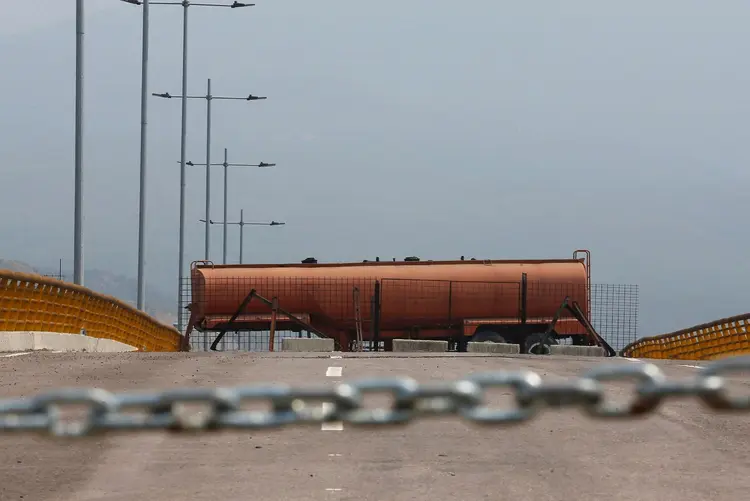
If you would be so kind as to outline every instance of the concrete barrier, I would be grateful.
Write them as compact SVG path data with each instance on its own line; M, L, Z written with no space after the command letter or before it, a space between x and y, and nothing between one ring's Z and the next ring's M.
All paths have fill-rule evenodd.
M0 352L21 352L33 350L34 340L32 333L4 332L0 332Z
M95 347L95 351L100 353L125 352L137 351L137 348L131 346L111 339L99 338ZM95 338L89 338L92 339L97 339Z
M550 355L584 356L603 357L607 355L603 348L596 346L585 346L563 345L552 345L550 348Z
M114 340L84 336L80 334L45 332L21 332L17 331L9 332L3 330L0 334L0 352L11 352L45 350L67 352L96 352L101 353L138 351L136 348Z
M295 352L333 352L335 347L333 339L323 338L282 338L282 351Z
M393 339L393 352L446 352L448 348L448 341L432 340Z
M498 343L490 342L469 342L467 345L467 352L482 353L514 354L520 354L520 346L516 344Z

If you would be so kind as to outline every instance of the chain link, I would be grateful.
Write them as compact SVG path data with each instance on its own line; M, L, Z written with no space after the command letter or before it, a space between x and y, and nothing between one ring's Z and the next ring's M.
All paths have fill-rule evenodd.
M546 382L533 371L475 373L457 381L421 384L410 378L375 378L311 388L293 388L287 385L259 385L228 388L180 388L161 392L115 393L95 388L60 389L28 398L0 399L0 432L33 432L56 437L96 436L107 432L141 430L165 430L175 432L203 432L227 429L263 429L339 421L358 426L404 425L420 417L447 415L456 416L477 424L494 425L513 425L529 421L545 408L579 407L588 417L602 419L633 418L654 412L665 399L671 397L696 397L713 411L750 411L750 396L729 397L724 376L735 372L750 371L750 355L722 359L706 365L692 377L684 380L670 381L656 365L650 363L601 365L571 380ZM605 402L607 381L620 383L635 380L635 390L628 404L621 408ZM487 392L499 388L511 393L515 404L509 408L495 408L487 405ZM367 393L386 393L392 397L392 404L386 408L369 408L363 404ZM82 404L86 410L82 417L66 420L62 409ZM249 410L242 407L253 400L270 404L270 410ZM206 407L205 411L185 414L179 407L196 403Z

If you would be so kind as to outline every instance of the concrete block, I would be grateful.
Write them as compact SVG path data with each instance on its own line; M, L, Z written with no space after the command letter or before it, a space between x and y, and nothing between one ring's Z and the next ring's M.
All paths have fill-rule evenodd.
M69 352L73 352L84 351L91 352L95 351L96 339L76 334L55 333L47 332L33 332L34 344L33 350L47 350Z
M577 346L567 345L550 345L550 355L578 356L579 352Z
M80 334L49 332L0 332L0 352L9 352L43 350L66 352L117 352L138 351L134 347L112 340L84 336Z
M34 340L32 333L24 332L0 332L0 352L20 352L33 350Z
M432 340L393 339L393 352L446 352L448 348L448 341Z
M133 352L138 350L137 348L111 339L100 338L96 340L96 344L93 350L99 353L110 353Z
M326 338L282 338L282 351L297 352L330 352L334 351L334 340Z
M552 345L550 348L550 354L553 355L578 356L586 356L603 357L607 355L603 348L596 346L585 346L563 345Z
M520 354L520 346L516 344L498 343L490 342L469 342L467 345L467 352L482 353L514 354Z
M597 346L579 346L582 350L582 356L602 357L606 357L607 353L605 349L601 347Z

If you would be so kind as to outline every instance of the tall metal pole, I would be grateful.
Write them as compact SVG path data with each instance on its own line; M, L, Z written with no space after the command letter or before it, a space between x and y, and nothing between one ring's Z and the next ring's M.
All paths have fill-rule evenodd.
M223 264L227 264L227 209L228 187L228 169L227 150L225 147L224 152L224 190L223 231Z
M211 103L212 99L211 90L211 81L210 77L207 81L207 93L206 97L207 109L207 128L206 151L206 179L205 183L206 187L205 212L206 223L205 228L205 260L210 260L210 226L209 222L210 218L210 185L211 177L210 168L211 138Z
M207 129L206 164L196 164L186 160L185 165L190 166L201 165L205 166L214 165L224 165L222 164L210 164L211 144L212 110L211 102L216 99L219 100L240 100L247 101L264 100L268 98L264 97L259 97L251 94L244 97L220 96L215 96L211 94L211 80L208 79L207 88L207 94L199 96L193 95L184 96L187 99L203 99L207 100ZM206 171L206 221L210 220L210 172ZM210 247L210 231L208 225L205 232L205 259L209 261ZM173 98L182 98L183 96L167 93L152 93L156 97L172 99Z
M239 264L243 264L243 240L244 218L243 209L241 209L240 212L240 241Z
M76 86L75 109L74 184L74 207L74 284L83 285L83 225L82 202L82 167L83 98L83 67L84 5L84 0L76 0Z
M223 256L222 260L223 264L227 264L227 224L239 224L237 223L227 223L228 205L228 167L232 166L245 167L258 167L262 168L269 167L275 167L275 163L260 162L259 164L248 164L238 163L230 164L228 161L228 151L226 147L224 150L224 161L221 163L213 163L207 162L203 164L187 162L187 165L194 166L204 165L207 169L211 166L223 166L224 170L224 201L223 205L224 221L219 224L223 224L223 247L222 252ZM201 222L206 222L212 225L210 217L206 217L206 219L201 219ZM163 94L162 97L172 97L167 94ZM220 99L220 97L213 97L213 99Z
M178 331L183 334L183 300L182 293L184 266L184 238L185 216L185 172L186 138L187 86L188 24L188 13L189 1L183 2L183 49L182 72L181 123L180 168L180 216L179 239L179 273L178 296Z
M147 116L148 64L149 36L149 0L143 0L142 50L141 109L140 154L140 184L139 205L138 254L137 291L137 309L145 311L145 284L144 280L145 258L145 228L146 194L147 146Z

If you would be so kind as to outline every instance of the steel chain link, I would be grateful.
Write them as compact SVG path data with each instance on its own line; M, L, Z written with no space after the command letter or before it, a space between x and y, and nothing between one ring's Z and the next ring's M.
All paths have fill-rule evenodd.
M533 371L493 372L470 375L458 381L421 384L410 378L369 379L311 388L293 388L287 385L247 386L228 388L180 388L161 392L115 393L95 388L60 389L28 398L0 399L0 432L34 432L57 437L96 436L107 432L141 430L167 430L177 432L196 432L229 429L263 429L337 421L362 426L402 425L422 416L451 415L479 424L496 425L514 425L530 420L545 408L578 407L591 418L630 418L651 413L668 397L696 397L714 411L750 411L750 396L732 397L728 395L724 376L734 372L750 371L750 355L723 359L707 364L691 378L670 382L656 365L650 363L601 365L572 380L546 382ZM627 406L621 409L606 402L605 382L622 382L635 379L635 392ZM486 392L498 388L512 391L515 403L512 408L494 408L486 405ZM364 405L365 394L374 392L392 395L393 403L389 408L369 408ZM63 416L61 409L73 405L83 405L87 410L84 417L70 420ZM208 407L207 411L183 415L178 404L201 403ZM270 410L243 410L243 405L252 400L270 403Z

